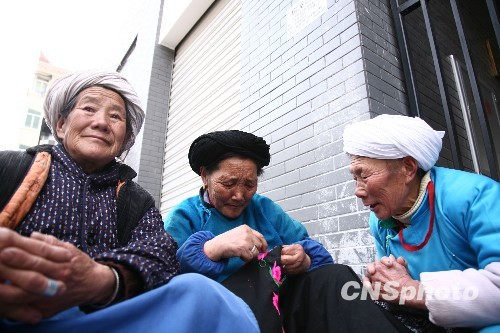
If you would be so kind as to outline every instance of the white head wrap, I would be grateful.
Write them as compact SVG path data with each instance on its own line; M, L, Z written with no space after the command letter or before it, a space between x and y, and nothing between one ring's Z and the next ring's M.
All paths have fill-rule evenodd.
M56 125L63 109L72 98L85 89L96 85L111 89L119 93L124 99L126 105L127 117L128 122L131 126L131 135L122 148L122 152L126 152L133 146L135 139L141 128L144 120L144 112L141 107L139 98L130 83L119 72L92 70L77 72L64 75L54 81L48 90L44 103L45 119L47 125L51 130L57 141L61 142L56 133Z
M442 145L442 139L444 135L445 131L434 131L423 119L416 117L415 118L398 115L388 115L384 114L369 120L359 122L347 125L344 131L343 137L344 143L344 151L352 155L361 156L378 159L396 159L410 156L416 159L419 165L424 171L428 171L437 161Z

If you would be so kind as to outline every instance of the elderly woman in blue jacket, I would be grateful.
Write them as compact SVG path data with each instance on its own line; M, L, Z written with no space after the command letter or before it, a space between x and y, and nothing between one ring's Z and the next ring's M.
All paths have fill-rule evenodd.
M392 323L376 305L370 301L357 299L349 302L340 297L340 289L345 283L358 279L348 266L334 264L330 254L320 243L310 238L304 226L292 218L270 199L257 193L258 178L270 161L269 147L263 139L252 134L235 130L214 132L202 135L193 142L189 151L189 162L193 171L200 175L203 185L198 195L186 199L172 209L164 219L166 229L180 245L177 254L183 272L197 272L223 283L246 263L259 258L259 253L264 253L276 247L281 247L280 258L283 271L287 276L287 285L280 296L280 303L283 307L285 332L329 332L344 327L346 331L396 331ZM264 326L260 319L261 330Z
M410 323L429 321L438 326L453 328L471 327L486 332L500 332L500 224L500 183L488 177L462 171L435 166L441 150L444 132L434 130L423 119L397 115L381 115L372 119L347 125L344 134L344 149L351 157L350 169L356 184L355 194L370 210L370 227L374 236L378 260L368 265L364 282L376 289L382 287L378 297ZM420 331L428 332L429 328Z

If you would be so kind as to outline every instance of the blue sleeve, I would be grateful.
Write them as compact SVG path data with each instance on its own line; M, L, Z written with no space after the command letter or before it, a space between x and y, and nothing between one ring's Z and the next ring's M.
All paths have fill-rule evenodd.
M201 274L216 280L223 271L227 265L228 261L227 259L223 259L217 262L210 260L203 251L204 244L215 237L215 236L211 231L200 231L191 235L182 245L177 252L177 257L180 263L182 273L191 273L193 272Z
M482 269L491 263L500 261L500 249L498 243L500 232L500 206L499 202L500 196L500 183L481 175L462 173L450 173L450 176L440 183L440 192L436 194L436 199L438 194L444 198L437 202L437 210L442 207L449 219L450 223L460 224L460 228L477 257L477 261L478 267ZM438 183L436 180L436 192L438 189Z
M194 233L200 229L196 222L200 218L196 218L198 214L195 204L188 200L186 200L170 210L163 220L165 229L174 239L179 247Z
M311 263L310 267L308 271L311 271L324 265L333 264L334 262L330 254L324 247L322 244L308 237L302 240L295 243L302 246L307 254L311 258Z

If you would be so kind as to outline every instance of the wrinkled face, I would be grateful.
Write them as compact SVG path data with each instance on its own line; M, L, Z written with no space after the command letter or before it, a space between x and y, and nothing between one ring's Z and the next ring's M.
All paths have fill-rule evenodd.
M80 92L75 105L66 118L61 117L57 123L56 130L57 136L61 139L66 150L73 159L80 164L85 172L89 174L98 171L120 154L126 135L126 111L125 102L118 93L102 87L94 86Z
M369 207L379 219L383 220L395 215L399 215L404 213L410 209L412 205L410 194L409 178L407 177L403 163L399 160L384 160L355 156L351 156L350 171L356 183L355 195L361 199L364 205Z
M203 167L201 170L201 174L204 185L208 193L211 202L220 213L229 218L237 218L244 210L256 192L258 183L257 168L256 164L251 160L238 157L230 157L220 162L217 169L208 175Z

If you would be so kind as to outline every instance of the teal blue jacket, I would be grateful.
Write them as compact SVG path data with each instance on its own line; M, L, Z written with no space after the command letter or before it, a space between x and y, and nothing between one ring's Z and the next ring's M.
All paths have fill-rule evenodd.
M327 250L318 242L310 238L304 226L299 222L293 219L280 207L267 197L255 194L242 214L237 219L229 219L218 212L215 208L203 201L200 195L188 198L175 207L165 216L164 221L166 231L171 234L179 246L177 257L181 264L181 272L197 272L212 278L220 282L240 268L244 263L240 258L236 257L215 262L210 260L203 252L204 243L218 235L239 226L245 224L263 234L268 244L268 249L281 245L287 245L295 243L302 245L311 259L311 270L326 264L333 263L333 259Z
M500 183L487 177L462 171L438 167L432 167L430 175L435 187L435 221L433 231L427 244L420 250L413 252L405 250L401 245L398 233L398 228L384 228L374 214L370 213L370 227L376 241L377 257L392 255L396 257L402 256L408 261L410 273L413 279L419 280L420 273L453 270L482 269L490 263L500 261ZM430 212L427 192L424 201L411 218L409 227L403 230L403 236L405 244L416 245L422 243L429 227Z

